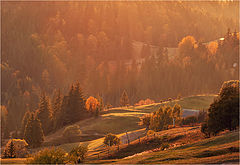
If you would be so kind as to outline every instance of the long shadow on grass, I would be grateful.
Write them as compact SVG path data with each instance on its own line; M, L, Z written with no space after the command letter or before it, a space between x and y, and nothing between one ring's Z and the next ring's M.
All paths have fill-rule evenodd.
M192 147L200 147L200 146L204 147L208 147L216 145L221 145L227 143L229 143L239 140L239 136L238 132L233 132L235 133L231 133L225 136L218 137L211 139L207 139L203 141L194 143L195 144L189 144L175 148L174 150L184 149Z

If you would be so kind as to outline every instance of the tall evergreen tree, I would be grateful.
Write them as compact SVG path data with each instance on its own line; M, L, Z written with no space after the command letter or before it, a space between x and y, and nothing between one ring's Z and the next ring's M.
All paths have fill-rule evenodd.
M61 107L60 118L58 122L58 125L64 126L65 125L74 123L82 119L83 118L85 113L87 112L85 106L85 99L83 96L83 94L79 84L78 81L75 85L73 84L70 89L68 96L64 96Z
M22 120L21 131L20 136L23 137L24 137L24 133L26 125L31 115L31 112L28 110L27 110L24 115L23 119Z
M49 97L44 93L41 97L40 99L39 108L37 112L37 116L40 121L41 121L44 134L46 135L47 134L51 131L52 127L51 126L51 110Z
M84 99L82 90L78 81L74 86L74 88L71 88L69 95L69 104L70 112L69 112L71 115L71 121L74 122L78 121L83 117L81 117L84 112L86 112L85 105L85 99Z
M120 103L122 106L126 106L129 105L129 99L126 91L124 90L121 97L120 102Z
M60 120L61 111L62 101L62 95L60 89L58 89L55 93L55 97L53 99L53 112L52 117L53 123L53 127L55 130L58 126L57 127L58 120Z
M15 146L14 145L13 140L11 140L10 144L8 143L5 148L4 151L3 156L6 158L15 158L16 156Z
M34 117L34 113L33 115L32 113L27 123L24 133L24 138L29 145L30 147L34 148L39 147L42 143L44 139L44 136L42 128L41 123L38 118Z

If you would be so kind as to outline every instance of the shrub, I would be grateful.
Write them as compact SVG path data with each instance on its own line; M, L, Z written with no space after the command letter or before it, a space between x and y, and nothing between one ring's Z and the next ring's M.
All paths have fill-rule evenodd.
M42 150L37 153L33 158L34 159L29 160L28 164L63 164L67 162L67 156L66 158L67 153L63 150L59 148L46 148Z
M75 124L76 125L72 125L65 128L63 134L64 137L69 138L76 136L79 136L81 133L80 127L79 126Z
M148 98L145 100L141 100L137 103L135 104L136 106L147 105L155 103L155 101Z
M27 147L28 145L25 140L19 139L11 139L11 141L10 139L6 145L4 152L3 151L4 155L2 156L7 157L14 157L12 156L19 158L21 158L26 157L26 156L28 153ZM13 152L12 154L9 152Z
M73 148L69 154L69 158L70 162L72 162L76 164L81 163L83 162L86 157L87 151L88 151L87 147L79 146L74 148Z
M118 137L117 136L113 134L110 133L106 135L103 143L108 146L112 146L114 143L114 139Z

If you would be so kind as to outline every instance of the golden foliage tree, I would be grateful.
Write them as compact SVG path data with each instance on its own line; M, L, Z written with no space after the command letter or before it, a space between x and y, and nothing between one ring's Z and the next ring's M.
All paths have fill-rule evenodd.
M90 112L95 112L100 104L98 100L95 98L91 96L87 99L86 104L86 109Z

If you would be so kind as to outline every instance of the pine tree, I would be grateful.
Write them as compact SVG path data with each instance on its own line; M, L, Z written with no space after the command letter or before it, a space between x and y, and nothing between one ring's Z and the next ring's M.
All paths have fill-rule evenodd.
M81 119L84 112L86 112L85 105L85 98L84 100L82 89L80 88L80 84L77 82L74 87L73 85L69 93L69 106L70 110L69 112L71 116L71 120L73 123L80 120Z
M129 99L126 91L124 90L121 97L120 102L121 105L124 106L128 106L129 104Z
M48 96L45 95L45 92L41 97L39 107L37 114L38 119L40 120L42 124L42 128L45 135L47 135L51 130L51 112L50 101L48 97Z
M9 157L12 158L16 157L15 148L13 142L14 141L11 141L8 152L9 152Z
M85 113L87 112L85 106L85 99L84 99L82 91L80 87L80 84L77 82L75 85L73 84L70 89L68 96L64 96L62 103L60 115L60 119L58 123L60 123L57 125L61 125L63 126L65 125L74 123L82 119L83 118Z
M60 90L59 88L57 92L56 90L55 96L53 100L53 112L52 116L53 124L53 128L56 129L58 127L57 122L58 124L58 120L60 120L61 113L62 99L62 95Z
M21 131L21 135L19 136L23 137L24 135L25 128L28 121L30 117L31 113L29 110L27 110L24 115L24 116L22 120Z
M4 149L4 154L3 154L5 158L15 158L16 156L15 146L14 145L13 140L11 140L10 144L7 144L5 150Z
M31 114L31 115L27 123L24 134L24 138L29 145L30 147L34 148L39 147L42 143L44 139L44 136L41 124L42 123L38 120L40 119L34 118L34 114Z

